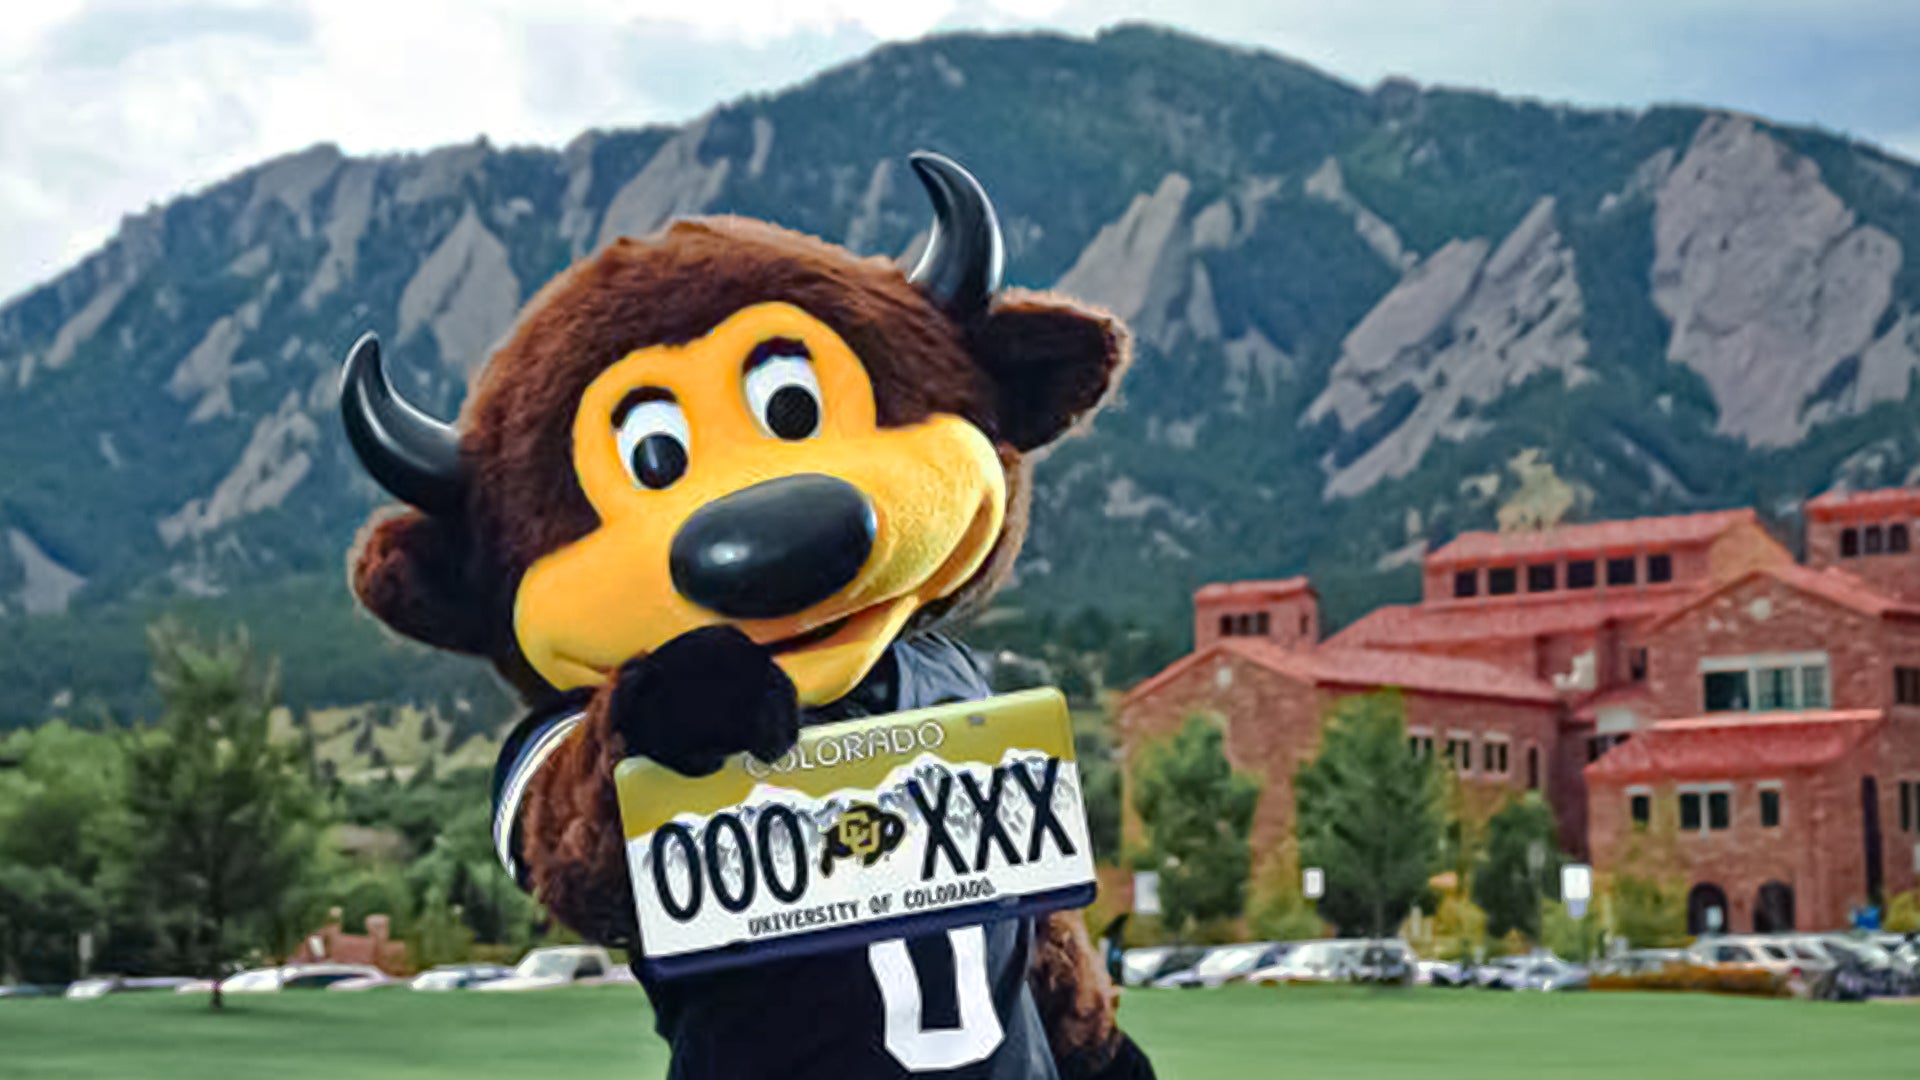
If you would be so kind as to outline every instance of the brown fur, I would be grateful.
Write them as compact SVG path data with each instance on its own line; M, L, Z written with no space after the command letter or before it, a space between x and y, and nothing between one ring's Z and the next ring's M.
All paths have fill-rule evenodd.
M1082 1070L1092 1073L1105 1066L1114 1054L1119 1033L1114 1019L1119 997L1091 941L1086 925L1078 911L1058 911L1039 921L1029 984L1056 1059L1073 1059Z
M570 439L576 403L591 380L637 348L696 340L741 307L772 300L794 303L835 330L859 356L870 377L881 426L906 426L938 413L963 417L995 441L1007 477L1008 507L1003 531L985 565L960 591L922 612L919 626L984 603L1010 571L1026 531L1032 467L1027 454L1059 438L1101 403L1127 361L1126 332L1110 318L1040 294L1004 292L986 313L962 326L937 308L886 259L859 259L821 241L754 220L718 218L677 224L653 242L624 239L558 277L534 298L483 372L459 423L470 487L464 514L438 520L410 511L376 517L364 530L352 558L352 587L369 610L397 631L439 647L487 657L529 699L551 691L526 663L512 635L512 605L521 578L536 559L585 535L599 523L573 475ZM631 941L635 925L612 773L620 753L606 716L610 687L599 689L582 724L533 777L522 823L523 855L537 895L558 918L592 940ZM1057 1054L1100 1055L1114 1039L1113 997L1075 913L1045 920L1033 974Z

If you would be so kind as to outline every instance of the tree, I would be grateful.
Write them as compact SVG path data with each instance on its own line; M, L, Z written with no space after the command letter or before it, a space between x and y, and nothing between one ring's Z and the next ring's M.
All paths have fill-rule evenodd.
M1477 862L1472 885L1473 900L1487 915L1489 934L1501 938L1515 930L1534 942L1541 941L1542 902L1557 895L1557 883L1562 857L1558 849L1557 828L1551 808L1534 791L1513 800L1488 820L1486 847Z
M1397 693L1384 692L1341 699L1327 717L1319 754L1296 772L1297 824L1302 863L1325 870L1325 892L1318 911L1348 936L1385 936L1398 926L1408 911L1425 893L1441 853L1441 787L1434 763L1409 753L1405 732L1404 703Z
M1237 917L1243 911L1251 858L1248 838L1260 788L1254 779L1232 770L1224 754L1222 729L1202 718L1192 716L1171 742L1150 752L1136 776L1134 801L1149 837L1147 867L1158 872L1163 925L1177 938L1191 922Z
M310 902L311 891L302 887L317 858L320 811L297 748L273 743L269 722L277 697L277 673L258 670L244 637L207 644L169 620L149 630L154 682L163 707L160 722L135 736L128 753L127 806L138 826L128 855L131 874L190 968L213 978L250 931L255 945L284 932L288 904ZM220 1010L224 1002L216 982L211 1005Z
M115 737L54 722L0 740L0 755L12 766L0 774L0 976L39 982L65 981L81 975L78 943L81 934L93 934L100 945L107 946L118 936L110 919L114 891L110 864L126 827L121 805L122 759Z

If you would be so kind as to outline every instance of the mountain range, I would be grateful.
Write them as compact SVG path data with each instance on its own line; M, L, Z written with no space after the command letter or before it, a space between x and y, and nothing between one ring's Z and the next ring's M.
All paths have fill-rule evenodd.
M1206 580L1312 571L1333 624L1413 588L1419 553L1462 529L1488 527L1545 483L1556 515L1591 518L1757 504L1790 531L1797 501L1820 489L1911 483L1920 462L1920 169L1846 137L1710 108L1583 109L1392 80L1362 89L1289 59L1145 26L1124 26L1093 36L951 34L883 48L782 92L730 102L684 125L585 132L560 149L464 144L401 156L355 157L321 144L126 218L111 241L63 274L0 308L0 729L94 700L119 709L140 694L143 621L170 609L219 626L240 622L285 661L287 695L302 706L425 696L470 712L486 683L475 665L396 645L353 611L342 586L344 550L380 494L354 463L336 420L337 368L356 335L377 330L407 396L450 417L469 378L541 283L618 235L646 235L677 216L728 212L763 217L870 254L908 255L930 216L905 154L933 148L963 161L993 193L1007 236L1009 281L1103 304L1133 326L1139 352L1119 405L1041 464L1034 530L1006 610L1062 614L1087 608L1180 638L1187 592Z

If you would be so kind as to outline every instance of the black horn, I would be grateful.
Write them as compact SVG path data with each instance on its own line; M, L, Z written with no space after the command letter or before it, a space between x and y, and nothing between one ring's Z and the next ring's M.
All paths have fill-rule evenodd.
M1004 259L1003 239L993 206L979 182L957 163L939 154L923 151L910 154L910 162L926 188L936 216L925 252L909 279L948 313L963 320L983 312L1001 284Z
M397 394L384 372L377 336L368 332L354 345L343 370L341 408L348 439L364 467L384 489L399 499L430 514L460 513L465 503L458 434L452 428L412 406Z

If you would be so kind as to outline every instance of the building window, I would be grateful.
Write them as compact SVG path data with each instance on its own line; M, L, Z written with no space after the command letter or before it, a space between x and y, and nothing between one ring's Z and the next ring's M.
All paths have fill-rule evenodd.
M1679 796L1679 810L1680 826L1681 830L1698 831L1702 828L1702 796L1700 792L1682 792Z
M1478 570L1464 570L1456 572L1454 580L1454 597L1459 598L1468 598L1476 596L1478 592Z
M1632 682L1643 682L1647 676L1648 650L1644 647L1637 647L1629 650L1628 659L1629 677Z
M1529 746L1527 753L1527 785L1530 790L1538 790L1540 786L1540 752L1538 746Z
M1793 707L1795 699L1793 683L1796 672L1793 668L1778 667L1760 669L1755 672L1756 708L1761 711L1788 709Z
M1884 549L1884 537L1882 528L1878 525L1867 526L1863 531L1863 548L1864 554L1871 555L1881 553Z
M1648 556L1647 563L1647 582L1652 583L1664 583L1672 581L1672 560L1669 554L1662 553Z
M1486 773L1497 776L1505 776L1509 774L1509 744L1502 740L1489 739L1483 743L1483 768Z
M1802 689L1801 708L1825 708L1829 703L1827 688L1827 671L1825 665L1807 665L1800 668Z
M1895 668L1895 700L1897 704L1920 704L1920 668L1901 666Z
M1636 561L1632 556L1607 559L1606 567L1606 581L1609 586L1626 586L1636 584Z
M1270 615L1266 612L1261 612L1254 615L1255 633L1259 636L1268 636L1270 632Z
M1514 567L1501 567L1488 569L1488 594L1497 596L1502 595L1510 595L1516 592L1517 572Z
M1428 732L1411 732L1408 737L1408 742L1411 753L1416 759L1429 760L1433 757L1434 747L1434 736Z
M1704 675L1705 712L1745 711L1749 710L1748 675L1746 671L1709 672Z
M1887 533L1887 549L1889 553L1904 553L1909 551L1909 534L1908 525L1897 523L1888 526Z
M1219 632L1221 636L1233 636L1233 621L1231 616L1223 615L1219 617Z
M1778 788L1764 787L1758 791L1759 799L1760 825L1765 828L1774 828L1780 825L1780 792Z
M1647 828L1650 822L1651 794L1644 792L1632 793L1629 798L1630 808L1630 819L1634 828L1643 830Z
M1530 564L1527 569L1527 588L1530 593L1553 591L1557 586L1557 566L1550 564Z
M1920 809L1915 806L1916 801L1920 801L1920 783L1903 781L1898 784L1899 796L1899 809L1900 831L1905 832L1915 831L1915 818Z
M1594 561L1589 559L1568 562L1566 570L1566 589L1589 589L1595 586L1596 578L1596 566Z
M1859 538L1858 531L1853 528L1847 528L1841 531L1840 544L1840 553L1842 557L1853 557L1859 555Z
M1309 615L1301 614L1299 621L1299 634L1303 637L1311 637L1311 620Z
M1703 699L1706 712L1793 710L1826 708L1828 704L1828 672L1824 657L1815 662L1794 663L1799 657L1761 657L1752 659L1710 659L1702 663L1703 668L1718 668L1703 672ZM1774 663L1762 666L1770 658Z
M1471 736L1456 733L1448 739L1445 745L1446 760L1462 775L1470 774L1473 770L1473 748Z
M1708 827L1713 830L1724 830L1729 828L1731 823L1731 792L1722 790L1707 792Z

